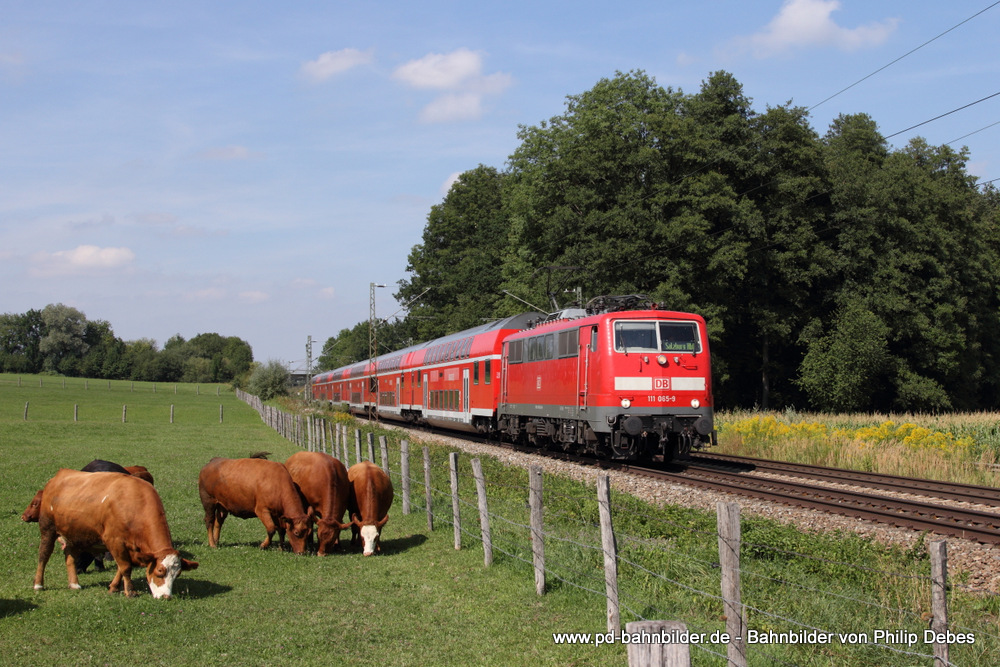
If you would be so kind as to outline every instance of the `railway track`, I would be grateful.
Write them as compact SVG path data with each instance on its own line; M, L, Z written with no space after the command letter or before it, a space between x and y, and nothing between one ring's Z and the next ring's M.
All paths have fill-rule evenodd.
M729 455L700 453L691 459L691 465L710 466L716 465L733 469L793 476L820 481L923 496L940 500L950 500L1000 507L1000 488L937 481L833 468L815 465L799 464Z
M640 475L658 480L751 497L914 530L926 531L992 545L1000 545L1000 489L823 467L725 455L699 453L683 464L671 464L665 468L649 468L626 463L589 458L560 452L476 438L462 433L462 438L526 453ZM921 496L917 499L858 491L859 488ZM752 473L767 473L785 477L781 479L758 476ZM821 484L849 485L854 489L837 488ZM976 504L990 509L969 508L961 504Z
M861 481L854 480L854 471L831 469L807 470L814 467L746 459L739 461L744 470L719 469L717 458L711 467L704 467L703 457L696 457L691 465L676 471L626 466L628 471L664 480L719 491L737 494L922 531L927 531L988 544L1000 544L1000 490L920 480L909 480L911 486L905 486L905 479L860 472ZM933 497L924 500L918 500L819 485L810 480L896 491ZM751 470L806 477L805 481L748 475ZM963 502L992 505L997 508L991 511L960 506L952 502L960 497Z

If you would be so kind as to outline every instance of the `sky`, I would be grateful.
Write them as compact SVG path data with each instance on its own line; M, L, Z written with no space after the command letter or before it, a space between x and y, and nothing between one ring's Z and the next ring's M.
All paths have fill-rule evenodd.
M191 338L203 332L240 337L252 346L255 360L304 368L310 335L315 359L327 338L368 319L371 284L376 283L375 315L391 319L405 314L393 296L433 205L440 203L459 174L483 164L502 170L518 144L517 131L564 113L567 96L581 94L617 72L643 71L661 85L693 95L712 72L733 73L757 111L789 103L810 109L811 125L822 136L840 114L868 113L896 149L915 137L970 150L968 170L985 182L1000 178L1000 94L1000 53L1000 1L720 0L699 3L512 0L497 3L306 0L288 3L255 0L190 2L0 0L0 313L19 313L58 302L80 309L89 320L106 320L122 340Z

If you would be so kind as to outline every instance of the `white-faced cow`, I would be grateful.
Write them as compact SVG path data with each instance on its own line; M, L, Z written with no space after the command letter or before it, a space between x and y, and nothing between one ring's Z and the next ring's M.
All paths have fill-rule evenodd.
M124 467L109 461L95 459L82 468L82 472L113 472L132 475L153 484L154 480L152 476L144 466L132 466ZM94 563L97 569L103 571L103 553L93 554L89 552L83 552L76 560L77 573L85 572L90 563ZM39 490L24 511L21 518L23 522L39 522L42 490ZM64 539L59 538L60 544L65 547Z
M109 592L116 592L120 584L126 597L135 595L130 575L134 566L146 566L149 588L154 598L170 598L175 577L182 571L198 568L198 563L181 558L173 546L162 502L153 486L138 478L113 472L85 472L61 468L42 490L38 519L41 535L38 566L34 583L35 590L44 589L44 571L58 536L65 540L66 567L70 588L80 589L75 562L84 552L109 551L117 564L117 571L109 587Z
M269 546L276 530L279 536L279 545L283 546L286 530L293 553L300 554L305 551L306 539L311 531L311 510L307 512L303 499L283 464L261 458L228 459L216 457L203 467L199 476L199 492L205 512L205 523L210 547L217 547L223 523L228 514L245 519L257 516L265 527L268 536L259 546L263 549Z
M294 454L285 462L285 466L312 511L317 527L318 555L322 556L328 554L338 545L341 531L349 527L350 523L341 523L348 504L349 484L347 469L341 461L325 453L300 451Z
M362 461L350 467L348 471L350 486L349 507L352 529L352 545L356 546L361 541L363 553L366 557L380 551L380 534L383 527L388 520L388 512L393 500L393 488L390 478L381 468L369 461Z

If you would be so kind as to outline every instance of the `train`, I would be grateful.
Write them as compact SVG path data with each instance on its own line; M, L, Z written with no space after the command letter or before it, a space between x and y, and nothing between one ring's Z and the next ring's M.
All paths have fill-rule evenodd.
M666 462L683 459L696 450L716 444L709 344L705 321L700 315L663 309L639 295L594 298L582 308L569 308L552 314L526 312L312 376L311 398L345 407L353 413L418 426L425 425L481 434L489 437L603 459Z

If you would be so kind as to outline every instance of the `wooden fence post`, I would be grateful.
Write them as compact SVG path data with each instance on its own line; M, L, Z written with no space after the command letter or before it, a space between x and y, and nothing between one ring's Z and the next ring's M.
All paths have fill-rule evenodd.
M531 536L536 590L537 595L543 595L545 591L543 524L543 514L542 499L543 495L542 470L540 466L532 465L529 469L529 497Z
M23 420L26 421L28 420L28 414L29 402L26 402L25 404L23 416Z
M373 463L375 462L374 437L374 433L369 431L366 435L367 442L368 456L368 460Z
M424 477L425 481L425 500L427 519L428 530L433 531L432 489L431 482L431 463L429 449L426 445L423 449Z
M123 405L122 416L122 422L126 424L127 409L127 405Z
M486 490L484 477L480 459L476 458L471 461L477 490L478 505L481 527L481 532L484 549L484 563L486 567L492 566L493 556L490 521L488 510Z
M932 542L928 545L931 561L931 577L932 581L931 592L932 613L931 628L935 634L935 639L933 647L935 661L933 665L949 665L949 643L937 640L948 631L947 602L946 598L947 576L947 542L942 540Z
M410 498L410 485L409 448L409 444L407 440L403 439L400 444L401 468L401 481L403 498L402 499L402 511L405 516L411 513Z
M452 497L454 539L454 547L457 551L461 549L461 528L460 509L458 479L458 452L451 452L449 455L449 463Z
M597 486L600 522L605 569L607 628L609 632L613 632L617 636L621 629L617 579L617 547L612 523L610 503L610 484L608 475L599 475L597 479Z
M379 438L382 467L386 474L389 475L390 473L388 452L387 441L387 437L384 435L380 435Z
M362 462L361 443L361 430L357 428L355 430L355 439L356 461L358 463Z
M690 667L690 645L685 642L652 641L653 638L661 639L670 634L678 635L687 631L685 623L677 621L666 621L646 620L626 623L626 633L641 641L629 641L627 648L628 667ZM650 635L650 641L641 642L643 633Z
M743 607L741 601L740 558L741 534L739 504L719 501L717 507L718 542L721 571L721 588L724 605L724 615L726 619L726 631L732 639L728 645L727 652L729 663L738 667L746 667L746 629L743 618Z
M170 423L173 424L174 422L174 406L175 405L171 404L170 409Z
M219 420L220 424L225 422L224 421L224 406L220 403L219 410Z

